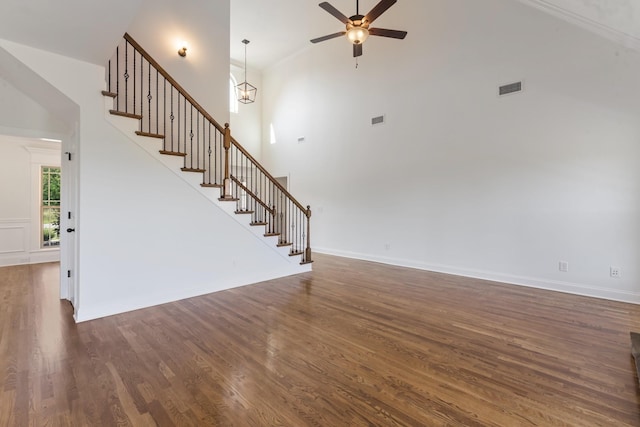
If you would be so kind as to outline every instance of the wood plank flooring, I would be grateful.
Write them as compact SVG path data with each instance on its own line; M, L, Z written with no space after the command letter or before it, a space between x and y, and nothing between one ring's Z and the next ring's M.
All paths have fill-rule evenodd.
M640 331L640 306L457 277L316 254L313 272L75 325L69 304L58 299L58 264L0 268L0 426L497 426L640 426L640 396L630 348L629 331Z

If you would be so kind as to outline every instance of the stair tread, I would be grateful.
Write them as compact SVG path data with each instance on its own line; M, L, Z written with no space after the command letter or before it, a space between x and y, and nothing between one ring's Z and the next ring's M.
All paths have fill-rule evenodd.
M165 136L161 134L150 133L148 132L136 131L135 133L140 136L156 138L160 139L164 139Z
M210 188L222 188L223 186L222 184L208 183L204 183L200 184L201 187Z
M180 169L184 172L188 172L203 173L207 171L205 169L193 168L188 168L184 167Z
M239 215L246 214L252 214L255 212L253 211L237 211L236 209L235 214L241 214Z
M296 252L291 252L290 251L289 256L293 256L302 255L304 254L304 251L300 251Z
M117 96L117 93L106 91L104 90L100 93L104 96L114 98Z
M266 222L253 222L249 224L252 226L265 226L269 224Z
M311 260L308 260L310 261L304 261L300 262L300 265L312 264L315 261Z
M292 246L292 243L291 242L287 243L288 242L282 242L284 243L279 243L278 242L277 247L283 247Z
M162 150L160 150L159 153L165 155L178 156L182 157L186 157L186 153L177 152Z
M142 119L142 116L137 114L119 111L117 110L109 110L110 114L140 120Z
M235 202L239 200L238 198L231 198L233 197L226 198L222 197L217 200L222 201Z
M280 233L266 233L265 232L264 237L269 237L280 236Z

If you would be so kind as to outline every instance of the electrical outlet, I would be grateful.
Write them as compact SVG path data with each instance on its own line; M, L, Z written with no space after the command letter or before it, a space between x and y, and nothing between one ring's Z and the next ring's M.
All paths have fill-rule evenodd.
M621 270L619 267L611 266L610 269L610 276L613 278L620 278L621 276Z
M566 261L559 261L559 271L564 272L568 272L569 270L569 263Z

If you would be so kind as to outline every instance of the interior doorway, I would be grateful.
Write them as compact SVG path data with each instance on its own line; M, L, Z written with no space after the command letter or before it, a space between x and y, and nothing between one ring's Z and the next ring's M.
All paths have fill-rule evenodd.
M284 189L288 191L288 177L286 176L282 177L275 177L275 179Z

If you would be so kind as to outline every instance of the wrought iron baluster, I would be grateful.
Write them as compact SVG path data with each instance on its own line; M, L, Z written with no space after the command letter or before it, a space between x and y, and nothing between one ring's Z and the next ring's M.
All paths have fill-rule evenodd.
M193 166L194 158L193 141L194 137L193 126L193 105L191 105L190 114L190 134L189 132L190 140L190 161L191 169L194 169L194 164ZM185 101L185 110L186 108L186 99ZM186 114L186 109L185 112Z
M120 101L119 82L120 82L119 67L120 58L119 53L119 45L116 49L116 91L117 95L116 110L120 112Z
M133 101L132 103L133 107L133 112L135 115L136 111L136 53L134 50L133 61ZM142 62L142 58L141 56L141 60ZM127 99L127 103L128 105L128 101Z
M144 87L144 58L141 58L140 63L141 68L140 71L140 115L143 115L144 107L143 95ZM141 119L140 124L140 129L142 132L142 125L143 121ZM134 112L135 110L135 103L134 105ZM134 76L135 74L135 69L134 71Z
M171 152L175 152L174 147L174 118L175 120L174 111L174 106L173 89L174 89L173 85L171 85L170 90L170 96L171 100L170 107L171 111L170 116L171 138Z
M151 132L151 103L153 96L152 98L151 91L151 63L148 63L148 92L147 96L148 104L148 132Z
M212 123L208 122L209 133L208 144L208 178L207 183L211 185L211 175L213 167L212 168L211 157L212 152L211 145L211 124Z
M156 115L155 119L156 123L156 129L155 133L158 134L159 132L159 73L157 69L156 70L156 96L155 100L156 106Z
M163 131L163 136L164 134L163 143L163 150L167 150L166 143L167 139L166 130L166 117L167 119L166 112L167 112L166 105L167 98L166 95L166 82L167 84L166 78L163 78Z
M123 76L125 81L125 112L128 112L128 80L129 76L128 71L128 42L125 42L125 72Z
M111 60L109 60L108 63L108 87L107 91L111 93Z

